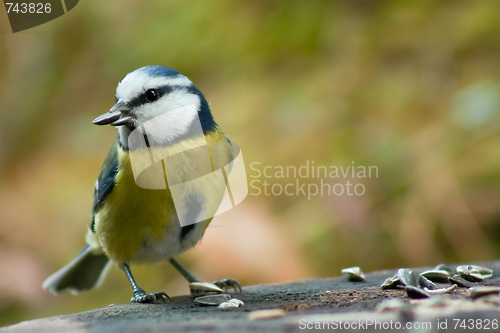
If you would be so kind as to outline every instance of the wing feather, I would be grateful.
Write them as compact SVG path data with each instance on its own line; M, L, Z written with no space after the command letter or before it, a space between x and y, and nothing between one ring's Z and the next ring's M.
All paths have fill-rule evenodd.
M106 198L112 191L116 183L115 178L118 171L118 154L117 149L119 149L119 138L117 138L111 147L109 152L102 166L100 174L96 183L94 195L94 200L92 212L92 220L91 229L94 233L95 222L94 219L96 214L104 203Z

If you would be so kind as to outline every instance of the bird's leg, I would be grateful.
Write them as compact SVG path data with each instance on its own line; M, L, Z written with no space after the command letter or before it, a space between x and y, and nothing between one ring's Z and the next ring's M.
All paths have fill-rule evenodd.
M134 295L131 299L131 302L136 303L155 303L161 299L165 304L165 298L170 299L168 295L164 292L158 292L146 294L144 290L138 286L133 277L128 264L124 263L123 268L132 286Z
M232 279L222 279L222 280L211 283L222 289L226 289L231 287L233 288L235 292L241 293L242 289L240 285L236 280ZM183 267L173 258L170 258L169 262L185 277L187 281L191 283L196 282L201 282L197 279L191 274Z
M201 282L197 279L183 267L173 258L170 258L169 262L173 265L184 278L190 283L197 282Z

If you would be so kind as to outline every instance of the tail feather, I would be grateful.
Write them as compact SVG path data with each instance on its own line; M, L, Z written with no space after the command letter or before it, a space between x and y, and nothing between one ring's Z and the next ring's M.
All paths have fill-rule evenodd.
M111 265L111 262L107 256L103 254L92 254L92 249L87 245L80 253L79 255L68 264L53 274L44 281L42 285L42 288L54 294L56 294L67 289L72 293L76 293L89 290L95 287L101 283Z

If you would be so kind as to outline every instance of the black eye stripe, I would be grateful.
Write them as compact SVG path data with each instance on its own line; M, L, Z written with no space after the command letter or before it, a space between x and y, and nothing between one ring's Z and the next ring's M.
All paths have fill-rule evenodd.
M152 102L148 99L146 92L152 90L150 89L147 90L137 97L133 99L128 103L127 103L130 107L134 108L144 104ZM156 100L160 99L162 96L171 92L174 90L174 87L165 85L166 86L162 86L154 88L158 93L158 97Z

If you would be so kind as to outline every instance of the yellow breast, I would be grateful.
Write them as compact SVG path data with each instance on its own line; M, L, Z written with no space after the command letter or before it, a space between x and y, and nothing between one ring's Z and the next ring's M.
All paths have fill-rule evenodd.
M109 257L114 261L119 263L128 262L145 242L158 242L163 239L175 223L179 223L171 192L168 184L178 184L194 178L199 171L199 165L203 164L203 157L196 154L178 154L191 149L215 142L225 142L226 138L221 131L217 130L207 134L204 138L183 141L167 147L152 147L147 149L128 152L118 146L118 172L115 178L115 186L110 194L106 197L105 202L95 217L95 231L99 242ZM137 185L132 166L143 165L142 170L151 165L151 160L161 160L165 156L170 156L167 163L168 183L165 189L147 189ZM232 161L232 152L229 146L224 150L218 150L210 154L210 165L224 165ZM142 182L154 184L165 180L157 179L159 175L144 173ZM203 185L206 191L214 184L207 183ZM209 203L213 206L221 201ZM163 172L165 172L165 162L163 162ZM186 191L195 191L193 188ZM207 220L206 225L211 221Z

